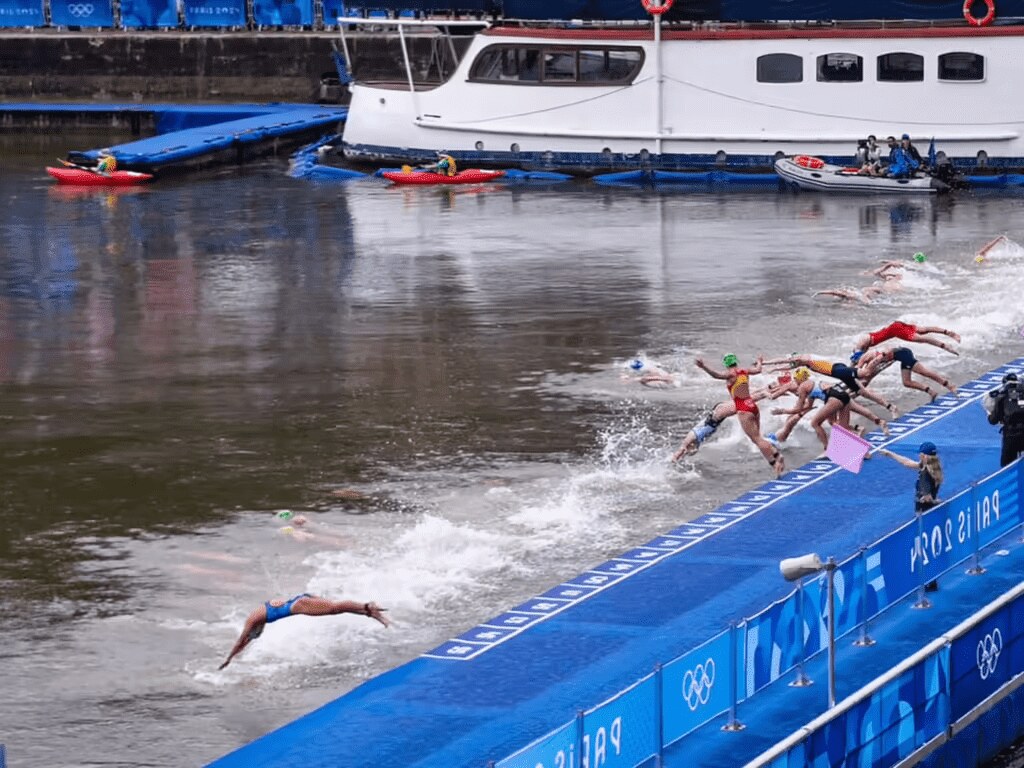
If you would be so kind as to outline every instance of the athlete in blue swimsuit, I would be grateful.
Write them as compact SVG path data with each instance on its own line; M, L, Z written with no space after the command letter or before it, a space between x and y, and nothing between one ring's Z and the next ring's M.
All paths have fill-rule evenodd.
M274 600L266 602L251 613L247 618L241 634L228 656L218 669L223 670L238 653L242 651L248 644L259 637L267 624L294 615L324 616L345 613L355 613L371 617L387 627L390 623L383 615L384 608L380 608L374 602L360 603L353 601L335 601L304 593L287 600Z

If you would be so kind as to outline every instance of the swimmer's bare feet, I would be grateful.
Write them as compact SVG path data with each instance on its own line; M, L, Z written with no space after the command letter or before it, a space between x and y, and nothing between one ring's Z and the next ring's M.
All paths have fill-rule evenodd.
M959 356L959 352L946 343L942 343L938 346L944 350L953 354L956 356Z
M945 379L942 384L945 388L949 390L950 394L954 396L958 396L958 392L956 387L952 383L949 379Z
M958 343L961 341L961 336L953 331L947 329L943 329L943 334L948 336Z
M888 427L888 423L880 418L875 420L875 424L881 429L884 435L888 436L890 435L890 431Z

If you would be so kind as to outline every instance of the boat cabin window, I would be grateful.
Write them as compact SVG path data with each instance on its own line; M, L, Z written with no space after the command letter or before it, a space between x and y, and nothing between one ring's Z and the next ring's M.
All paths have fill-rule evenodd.
M938 73L938 80L965 81L980 81L984 79L984 56L968 52L951 52L939 56Z
M765 83L784 83L803 82L803 58L797 55L785 53L760 55L757 60L757 81Z
M924 80L924 60L922 56L916 54L904 52L894 52L877 57L877 80L895 82L920 82Z
M817 81L822 82L861 82L863 78L863 57L850 53L830 53L817 57Z
M494 45L486 47L477 57L470 69L469 80L477 82L524 84L594 85L625 84L632 82L642 67L644 57L642 48L620 47L605 47L539 46L521 47L510 45Z

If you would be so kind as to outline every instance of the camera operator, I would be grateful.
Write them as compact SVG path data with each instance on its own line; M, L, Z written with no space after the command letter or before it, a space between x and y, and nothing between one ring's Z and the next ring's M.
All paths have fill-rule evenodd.
M988 414L989 424L1001 424L1002 442L1000 464L1005 467L1024 452L1024 386L1019 385L1016 373L1008 373L1003 378L1002 386L998 389L990 391L982 402Z

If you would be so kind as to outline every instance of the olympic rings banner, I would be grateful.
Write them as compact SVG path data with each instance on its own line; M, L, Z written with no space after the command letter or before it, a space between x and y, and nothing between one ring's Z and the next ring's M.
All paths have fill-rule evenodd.
M0 0L0 27L36 27L44 25L43 0Z
M951 673L952 691L950 716L952 721L958 720L987 698L1024 667L1024 656L1022 650L1020 622L1024 616L1024 601L1018 601L992 616L989 617L953 642L951 650Z
M729 688L730 666L730 631L727 630L706 643L663 667L661 675L661 711L663 723L663 744L667 746L728 709L731 703ZM738 667L742 669L742 658L738 660Z
M113 27L114 23L112 5L111 0L50 0L51 24L55 26L72 26L106 28Z

